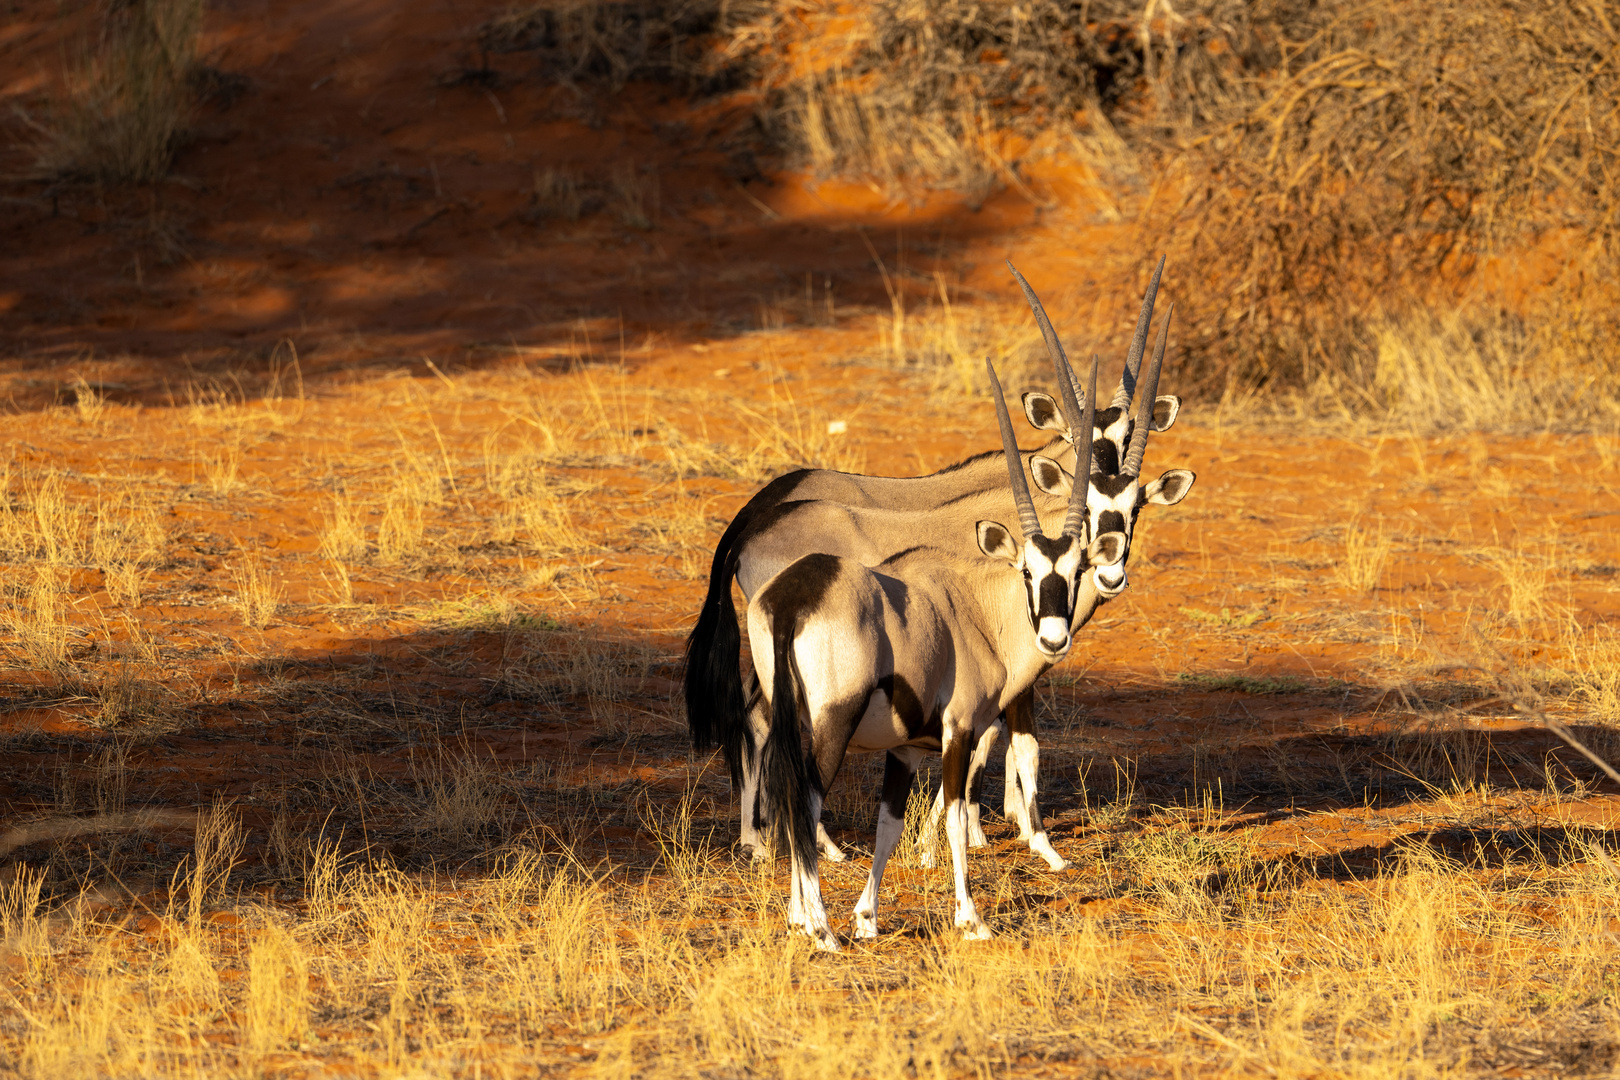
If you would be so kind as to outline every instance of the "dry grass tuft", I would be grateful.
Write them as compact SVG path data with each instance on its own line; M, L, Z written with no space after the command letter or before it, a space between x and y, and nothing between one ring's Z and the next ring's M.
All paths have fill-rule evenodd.
M385 565L397 565L412 562L426 551L426 513L430 492L425 488L419 473L407 468L396 473L395 480L385 497L377 534L378 560Z
M67 618L68 604L62 580L55 570L41 567L32 575L32 579L0 614L0 626L11 638L16 661L25 667L62 676L72 669L69 647L74 635Z
M262 630L268 625L280 608L283 598L283 590L255 553L241 553L230 568L235 594L234 601L244 623L253 628Z
M587 211L590 201L585 191L585 182L577 172L564 168L548 167L534 172L533 189L533 208L535 216L543 218L556 217L570 222L579 220Z
M39 170L53 176L81 178L114 183L152 183L163 177L186 130L193 99L188 80L193 69L204 8L203 0L136 0L132 3L110 5L96 42L87 46L68 74L68 92L43 122L35 122L41 138L37 149Z
M1359 592L1370 593L1377 589L1394 543L1385 535L1382 523L1372 528L1357 522L1353 522L1345 528L1345 548L1343 557L1334 566L1335 577L1349 589Z
M657 174L638 169L632 162L619 162L612 176L613 206L621 223L631 228L646 231L654 229L660 213L660 190Z
M197 460L209 491L216 496L228 495L242 487L243 483L239 475L242 462L242 448L239 440L232 439L220 445L199 450Z
M246 837L240 816L228 802L217 798L210 806L198 812L195 828L192 858L184 880L186 892L186 919L189 926L196 929L206 911L212 904L226 900L231 875L241 859Z
M89 540L89 561L102 571L104 586L113 601L133 607L139 604L145 580L153 565L161 559L167 538L158 518L158 509L152 502L132 490L124 490L97 505Z
M245 1055L262 1060L272 1052L296 1048L309 1031L311 1022L308 954L292 933L273 922L255 935L247 955L248 987L243 1011L242 1038Z

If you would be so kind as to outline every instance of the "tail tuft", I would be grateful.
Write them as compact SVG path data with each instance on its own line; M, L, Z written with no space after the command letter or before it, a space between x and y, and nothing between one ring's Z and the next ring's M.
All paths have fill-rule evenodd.
M800 687L792 647L796 629L795 620L788 615L773 624L773 651L775 662L770 729L763 752L763 773L764 793L768 806L773 843L779 853L784 849L783 839L796 865L813 876L817 869L816 833L809 806L809 783L799 724Z
M723 532L712 559L707 592L697 621L687 641L683 688L690 736L696 751L708 751L718 743L724 752L734 788L741 785L744 754L753 754L753 741L748 729L748 701L741 677L740 658L741 635L730 589L743 551L752 537L794 506L787 498L811 473L799 469L772 481L754 495Z

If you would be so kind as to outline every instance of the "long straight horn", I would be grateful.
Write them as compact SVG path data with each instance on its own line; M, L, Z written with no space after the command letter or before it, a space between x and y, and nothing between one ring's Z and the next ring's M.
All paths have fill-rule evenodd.
M1113 397L1110 407L1128 410L1133 398L1149 331L1153 309L1166 257L1162 256L1153 274L1141 308L1138 321L1126 361L1120 384Z
M1025 278L1007 259L1006 264L1020 286L1041 330L1049 355L1058 369L1058 375L1060 386L1066 381L1065 370L1069 367L1065 353L1040 300Z
M1075 473L1063 533L1072 537L1081 537L1086 523L1086 514L1091 482L1094 448L1091 436L1094 422L1096 399L1096 384L1100 359L1094 354L1084 408L1076 414L1085 424L1075 429L1085 432L1083 452L1080 443L1075 445Z
M1127 455L1121 471L1123 475L1140 476L1148 435L1152 426L1154 405L1167 341L1168 329L1173 318L1174 308L1172 304L1162 324L1155 346L1154 356L1148 370L1145 382L1146 394L1139 400L1135 425Z
M1088 444L1091 440L1091 428L1078 426L1079 410L1074 404L1079 392L1079 380L1072 367L1039 298L1023 276L1007 259L1006 264L1020 286L1041 330L1049 355L1054 364L1056 378L1068 412L1071 443L1078 448L1082 440ZM1089 393L1084 400L1094 413L1095 395Z
M1024 540L1036 535L1043 535L1041 524L1035 510L1024 473L1024 463L1017 445L1002 389L991 360L987 356L986 364L994 394L999 426L1004 446L1011 485L1019 516Z

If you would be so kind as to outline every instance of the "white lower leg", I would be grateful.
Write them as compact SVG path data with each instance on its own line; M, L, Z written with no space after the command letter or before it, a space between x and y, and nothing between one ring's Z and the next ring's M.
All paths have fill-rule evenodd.
M1031 736L1015 734L1010 738L1005 757L1004 816L1018 827L1020 841L1028 842L1035 828L1031 818L1028 789L1021 784L1020 755L1023 739L1033 740Z
M828 861L836 863L845 861L846 855L828 833L823 823L817 822L817 844L822 857Z
M945 818L953 862L957 905L955 916L955 926L964 931L964 937L970 940L988 939L992 934L978 915L967 885L966 868L966 837L967 827L966 808L963 801L947 804Z
M904 827L904 818L892 813L886 804L880 804L876 830L876 843L871 871L865 888L854 910L855 934L856 938L874 938L878 936L877 919L877 900L886 863L901 837Z
M819 877L813 868L800 866L796 859L792 872L794 883L794 892L798 900L798 925L811 937L817 948L833 952L839 951L839 945L828 921L820 892Z
M968 845L973 848L980 848L988 845L980 820L980 806L978 796L981 790L983 775L994 745L1005 723L999 719L978 737L970 760L967 781Z
M763 699L756 698L748 714L748 725L743 739L742 786L740 804L740 847L751 852L754 860L773 859L775 854L768 829L762 831L755 822L764 821L761 776L762 765L761 750L768 734L768 717L764 710Z
M970 799L967 804L967 842L969 848L982 848L987 846L988 841L983 831L980 816L980 807L977 801Z
M1066 869L1070 863L1055 851L1039 817L1038 796L1039 744L1031 733L1018 733L1013 736L1009 745L1009 758L1016 758L1018 779L1021 790L1025 825L1023 838L1027 841L1032 852L1043 858L1053 871Z
M758 761L752 747L745 747L740 798L740 816L741 820L739 845L746 850L750 850L755 859L766 858L770 855L765 837L755 826L760 794Z
M1003 815L1006 820L1013 823L1019 827L1019 840L1025 839L1028 828L1028 816L1019 787L1013 747L1009 745L1005 759Z

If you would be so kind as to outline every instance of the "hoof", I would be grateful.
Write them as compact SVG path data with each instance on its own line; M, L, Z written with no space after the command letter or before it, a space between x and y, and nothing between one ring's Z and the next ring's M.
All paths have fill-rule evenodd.
M991 930L981 920L959 925L965 941L981 941L990 940L993 936Z
M809 937L816 950L836 953L841 950L837 939L828 926L824 925L816 926L806 919L790 912L788 924L790 933L801 933Z
M846 861L847 857L837 844L830 841L823 845L818 845L821 857L829 862L840 863Z
M873 940L879 936L877 925L874 917L858 914L855 917L855 924L854 937L858 940Z
M806 930L817 950L830 953L837 953L842 950L835 935L829 929L823 929L819 931L812 931Z
M924 868L931 869L935 867L936 861L934 854L930 849L922 853L919 857L919 865Z

